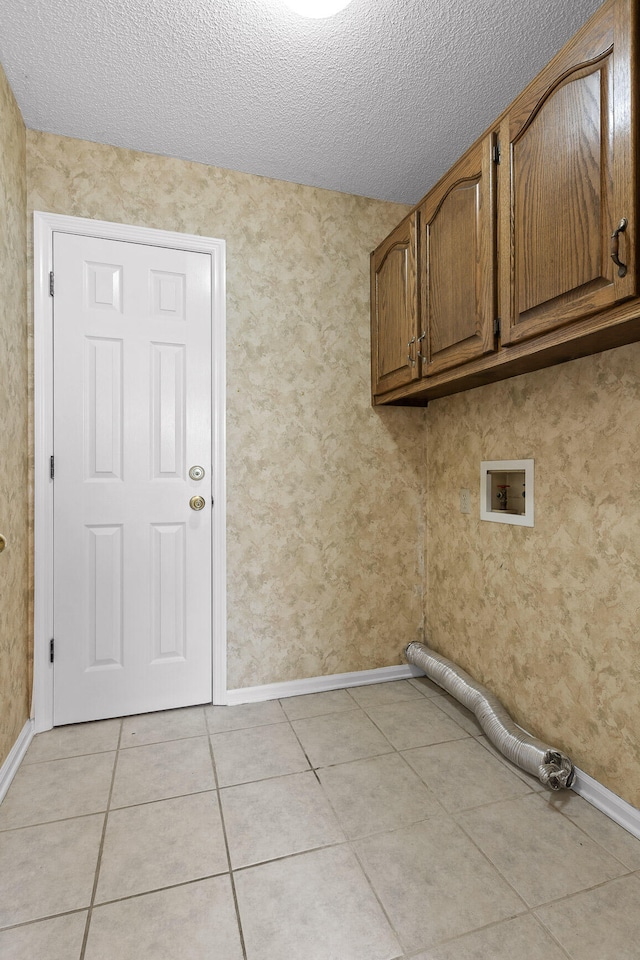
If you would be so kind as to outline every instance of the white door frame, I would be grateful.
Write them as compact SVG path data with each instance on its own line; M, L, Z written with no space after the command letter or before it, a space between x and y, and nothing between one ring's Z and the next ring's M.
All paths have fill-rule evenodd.
M46 213L35 211L34 216L34 411L35 453L34 475L35 489L34 512L34 668L33 713L36 733L53 727L53 668L49 659L50 641L53 636L53 484L50 478L50 458L53 452L53 299L48 291L53 261L53 233L57 232L165 247L212 255L212 453L214 506L212 520L212 630L213 704L227 704L226 653L227 649L226 582L226 338L225 240L216 239L108 222Z

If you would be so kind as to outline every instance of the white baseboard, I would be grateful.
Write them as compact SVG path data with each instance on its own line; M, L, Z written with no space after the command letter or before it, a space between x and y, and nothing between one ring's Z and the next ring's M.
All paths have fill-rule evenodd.
M6 759L0 768L0 804L4 798L26 752L34 736L34 724L33 720L27 720L11 750Z
M227 695L228 704L233 705L277 699L376 683L407 679L424 675L422 671L411 665L400 665L364 671L309 678L299 680L228 690ZM640 810L627 802L577 767L572 790L634 836L640 839ZM0 803L4 798L34 735L34 720L27 720L8 756L0 768Z
M401 680L424 675L422 671L412 665L406 664L361 671L308 678L303 679L228 690L227 695L227 704L233 705L291 697L357 686L397 680Z
M296 696L363 685L411 678L424 675L422 671L409 664L348 673L338 674L228 690L227 695L228 706ZM572 790L640 840L640 811L576 767L576 773Z
M572 788L576 793L594 806L634 836L640 840L640 811L605 787L596 780L576 767L576 776Z

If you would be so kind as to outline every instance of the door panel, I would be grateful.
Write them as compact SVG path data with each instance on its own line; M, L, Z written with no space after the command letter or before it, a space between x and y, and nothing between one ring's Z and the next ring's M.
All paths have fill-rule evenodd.
M150 344L151 352L151 419L152 475L153 479L164 479L185 477L185 443L186 409L185 380L186 348L184 344L152 343Z
M421 209L423 270L423 323L426 359L421 373L428 375L456 366L492 351L494 347L495 288L494 271L496 221L493 160L492 156L493 136L489 136L463 157L425 201Z
M186 532L185 523L179 524L151 524L152 543L151 548L152 578L151 600L152 634L154 647L153 654L153 662L167 657L185 659L186 624L187 620L185 579L186 571Z
M628 174L635 157L635 141L630 123L633 116L630 82L632 13L628 0L619 0L604 7L601 15L576 37L514 104L500 128L504 160L500 172L503 197L508 198L502 224L501 244L502 306L502 343L518 342L602 310L636 293L635 258L635 177ZM611 258L611 235L623 216L629 224L620 241L620 251L628 270L622 278Z
M123 525L109 526L98 526L86 525L85 552L83 567L86 572L86 584L88 588L87 605L86 640L88 648L87 664L89 670L106 665L123 666ZM57 570L60 578L63 570Z
M211 701L211 263L210 256L132 243L54 234L55 297L54 302L54 443L56 470L54 489L54 616L56 647L54 670L54 723L61 724ZM187 474L193 463L205 467L205 478L194 482ZM192 495L203 496L206 507L197 513L189 508Z
M85 468L85 479L122 481L123 439L123 423L122 419L123 405L122 389L123 363L123 344L121 340L92 337L86 337L85 342L85 388L84 392Z
M601 264L605 263L608 275L612 273L608 256L604 257L601 215L606 205L606 185L610 180L607 152L602 157L603 128L603 96L607 99L608 72L606 63L591 73L563 85L550 98L513 146L514 196L518 290L517 299L520 315L569 291L600 280L604 283L610 282L608 278L601 278Z
M438 212L428 226L429 246L429 273L430 341L433 355L476 334L476 297L474 269L463 270L452 283L451 271L459 263L474 266L478 258L477 229L480 178L461 183L448 194Z
M372 255L371 266L372 377L374 395L381 394L410 382L419 376L416 342L418 334L417 237L417 215L413 214L403 222Z

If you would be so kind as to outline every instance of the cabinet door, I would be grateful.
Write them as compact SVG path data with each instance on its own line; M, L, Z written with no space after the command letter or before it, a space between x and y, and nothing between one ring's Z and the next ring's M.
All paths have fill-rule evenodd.
M495 314L495 234L496 230L493 151L494 137L490 134L462 158L428 196L421 207L423 282L422 305L423 329L421 337L424 375L435 374L495 350L494 324Z
M636 294L635 106L632 94L632 39L635 35L635 1L611 0L561 52L515 102L501 125L500 212L502 344L517 342L597 312ZM626 266L618 268L611 258L612 233L624 217L627 221L626 230L618 236L618 257Z
M417 213L414 213L400 224L371 256L372 383L374 396L407 384L419 376L417 356L418 297L417 278Z

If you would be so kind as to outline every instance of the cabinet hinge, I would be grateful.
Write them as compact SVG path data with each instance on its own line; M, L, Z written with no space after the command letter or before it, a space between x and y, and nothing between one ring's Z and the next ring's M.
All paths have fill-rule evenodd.
M501 317L496 317L494 321L494 335L496 338L500 338L501 328Z
M52 298L54 295L54 274L52 270L49 275L49 293Z
M53 637L50 641L49 656L50 662L53 663L54 661L54 640Z
M50 457L50 479L53 480L54 478L55 471L54 462L54 457L52 454Z
M496 142L492 149L492 158L493 162L499 165L501 161L501 146L499 142Z

